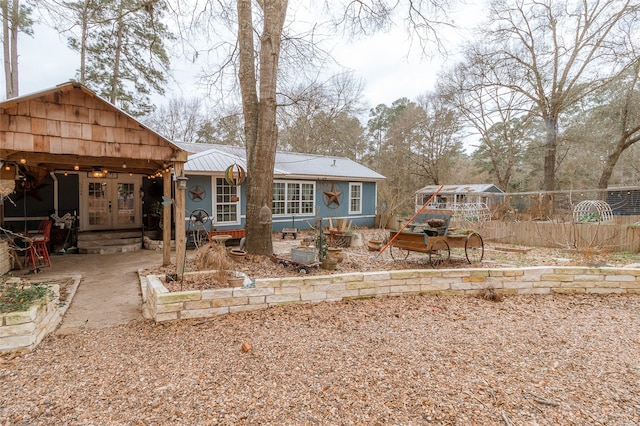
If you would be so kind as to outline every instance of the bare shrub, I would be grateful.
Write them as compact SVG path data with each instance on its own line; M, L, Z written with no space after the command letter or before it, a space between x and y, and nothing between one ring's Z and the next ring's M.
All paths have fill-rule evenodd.
M198 248L194 260L194 266L196 270L216 270L216 279L221 283L227 282L227 271L230 267L230 260L227 254L224 246L213 243L209 243Z
M502 293L498 290L496 290L493 286L489 286L484 288L479 291L477 295L480 299L487 300L495 302L501 302L503 299Z

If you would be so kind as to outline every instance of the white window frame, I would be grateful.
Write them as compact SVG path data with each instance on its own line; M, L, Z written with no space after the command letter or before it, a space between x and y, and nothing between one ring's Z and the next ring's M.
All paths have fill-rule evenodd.
M316 194L316 182L314 181L275 180L273 185L280 184L284 185L284 199L275 199L276 191L273 191L272 210L274 217L282 217L295 215L304 216L315 216ZM310 193L312 198L311 200L302 199L302 185L310 185L311 187ZM299 199L291 199L292 195L290 193L290 185L297 185L298 189ZM305 202L310 203L311 211L309 212L303 212L303 203ZM296 212L291 212L289 206L294 203L298 204L299 210ZM284 204L282 213L275 213L280 210L276 208L276 203L280 204Z
M241 208L240 201L232 202L234 201L218 201L219 196L220 198L236 196L239 198L241 191L239 185L230 185L226 182L224 177L217 177L213 176L212 181L213 194L212 201L212 211L211 216L213 219L212 223L214 226L223 225L237 225L241 223ZM235 220L225 221L218 221L218 206L232 206L235 205ZM228 194L218 194L218 180L222 181L224 186L227 186L235 190Z
M349 182L349 214L361 214L363 205L363 186L362 182ZM359 197L353 197L353 188L359 188ZM358 200L359 208L356 210L352 209L353 205L352 201Z

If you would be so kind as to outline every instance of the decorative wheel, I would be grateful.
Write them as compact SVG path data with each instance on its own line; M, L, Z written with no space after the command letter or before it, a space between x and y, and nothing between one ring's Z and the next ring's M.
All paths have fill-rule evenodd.
M431 245L429 253L429 260L430 264L434 267L441 265L445 262L449 261L450 257L450 249L448 243L443 239L436 239Z
M482 237L478 233L474 232L467 236L465 244L465 251L466 257L469 263L478 263L482 261L484 253L484 246Z
M193 211L192 211L189 217L189 218L191 225L198 226L203 226L210 221L210 219L209 215L205 210L201 209L197 209Z
M392 244L389 248L392 259L397 260L405 260L408 258L410 251L408 250L397 247Z
M205 210L201 209L195 209L189 216L190 230L192 231L193 239L193 243L195 244L196 248L206 243L208 240L207 230L206 225L211 219L209 215Z

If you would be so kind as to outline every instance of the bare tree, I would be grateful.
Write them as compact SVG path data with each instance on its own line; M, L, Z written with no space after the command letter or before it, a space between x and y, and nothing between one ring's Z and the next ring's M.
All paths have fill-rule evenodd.
M501 189L509 191L512 177L520 163L526 143L525 132L527 124L531 117L527 108L530 104L522 93L505 89L502 85L495 85L496 80L505 83L516 77L505 69L494 67L492 63L482 62L488 57L483 54L481 45L475 45L468 49L465 60L457 65L452 71L440 77L440 90L446 93L447 99L460 113L465 123L473 129L472 133L478 135L480 144L475 155L480 161L476 164L477 168L491 172L496 183ZM510 86L518 82L511 80Z
M207 28L213 34L224 36L214 44L226 55L220 70L231 69L236 72L242 99L248 173L246 218L247 236L246 246L249 253L269 255L272 251L271 226L260 221L261 208L272 204L272 185L277 143L277 129L276 110L278 106L277 90L279 86L295 87L294 82L318 73L310 64L320 57L327 58L328 54L317 44L317 40L336 31L319 34L317 20L307 31L296 31L295 18L287 22L288 1L284 0L258 0L256 9L252 0L236 0L235 11L222 1L204 1L204 8L193 12L189 27ZM324 13L337 13L335 24L353 33L374 32L392 23L391 12L406 7L408 25L419 40L432 40L434 35L433 31L438 22L430 19L427 12L431 11L433 16L449 2L414 0L410 1L378 0L356 1L346 0L338 5L334 2L326 3ZM236 21L237 44L223 42L226 29L217 28L213 23L216 19L226 24ZM224 71L211 74L210 82L217 83L222 81L226 75ZM286 60L288 72L279 66L281 59ZM187 16L182 8L175 13L181 16ZM198 17L207 17L204 21Z
M424 118L419 121L413 131L417 136L411 142L411 150L417 157L416 163L418 176L428 179L434 184L444 183L446 178L446 170L453 168L462 151L461 132L461 126L459 112L452 107L441 93L433 92L421 96L418 101L420 107L424 112Z
M30 17L31 9L23 5L19 4L19 0L0 0L0 13L2 20L2 32L3 48L5 83L5 93L7 98L12 98L19 95L19 78L18 55L18 34L22 32L28 35L32 35L32 26L33 22Z
M364 110L361 102L362 96L362 83L354 78L351 73L341 73L332 76L320 84L314 83L309 86L304 86L284 97L290 99L291 103L279 107L280 127L278 147L283 150L308 153L344 156L356 160L362 158L365 144L364 129L356 116Z
M558 0L495 0L491 5L492 22L488 25L483 40L491 49L485 61L504 71L493 75L493 84L527 97L532 104L530 110L544 121L546 130L545 142L543 190L556 190L557 154L560 116L571 105L624 70L635 58L623 47L621 25L633 25L638 33L640 3L628 0L592 1Z
M609 111L608 120L602 120L598 122L611 131L611 140L615 143L608 145L610 149L598 182L598 187L602 189L607 188L615 167L618 163L623 153L633 145L640 141L640 58L623 78L612 81L612 88L615 92L610 104L606 106Z
M189 99L175 98L170 100L166 106L162 105L142 121L171 141L192 143L198 141L198 135L201 130L205 126L206 120L203 110L202 101L196 98Z

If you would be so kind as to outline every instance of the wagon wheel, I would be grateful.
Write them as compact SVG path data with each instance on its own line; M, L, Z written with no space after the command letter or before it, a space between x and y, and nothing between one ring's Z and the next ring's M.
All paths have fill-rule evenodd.
M408 250L397 247L392 244L389 248L392 259L397 260L405 260L408 258L410 251Z
M429 252L429 260L430 264L434 267L438 266L442 264L450 259L450 249L448 243L443 239L439 239L434 241L431 245Z
M478 233L474 232L467 236L465 243L465 254L467 259L469 263L478 263L482 261L484 253L484 246L482 237Z
M194 241L193 241L197 248L201 245L207 242L208 239L206 225L211 219L209 215L205 210L201 209L197 209L192 211L189 217L189 221L192 229L194 232Z

